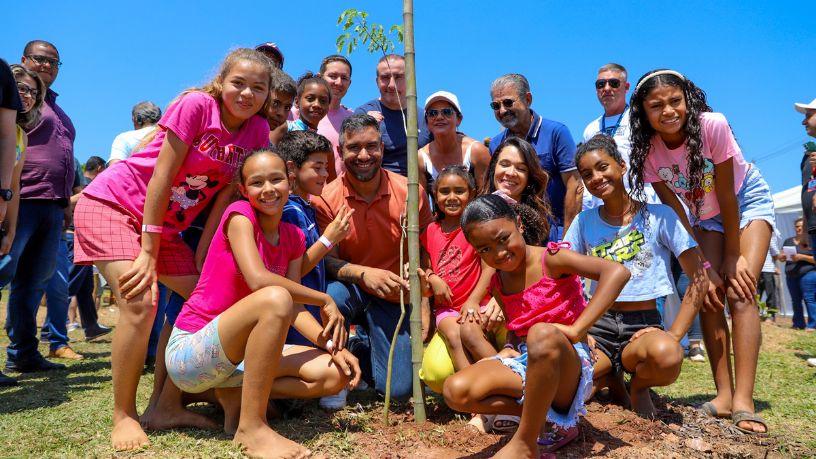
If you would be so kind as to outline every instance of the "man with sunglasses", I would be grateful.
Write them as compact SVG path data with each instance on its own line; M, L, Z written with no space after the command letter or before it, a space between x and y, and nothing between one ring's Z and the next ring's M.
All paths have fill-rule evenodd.
M47 41L33 40L25 46L21 62L23 66L38 73L47 89L39 123L27 132L29 141L24 165L21 176L19 213L16 234L10 253L12 259L0 272L0 285L11 283L6 329L10 340L7 350L6 371L29 372L62 369L64 365L53 363L45 359L38 350L36 315L44 290L55 271L58 249L66 215L70 217L68 205L75 176L73 149L75 130L71 120L56 103L57 93L50 89L58 74L61 64L59 54L55 46ZM63 311L49 311L49 316L55 327L59 327L61 335L66 337L67 301ZM50 356L71 358L77 356L66 344L55 349L53 342Z
M551 177L546 192L554 215L551 224L550 240L560 241L572 220L581 210L582 185L574 161L576 146L568 128L560 122L545 119L531 109L532 97L528 80L522 74L507 74L495 79L491 85L491 107L497 120L506 129L491 139L489 146L492 155L503 141L511 135L525 139L534 146L541 165Z
M395 54L389 54L381 58L376 67L376 82L381 96L366 103L355 109L354 114L367 114L372 116L378 121L384 149L382 160L382 167L387 170L407 176L407 137L403 117L407 118L407 107L405 79L405 61L403 56ZM418 149L430 142L430 136L423 116L418 116Z

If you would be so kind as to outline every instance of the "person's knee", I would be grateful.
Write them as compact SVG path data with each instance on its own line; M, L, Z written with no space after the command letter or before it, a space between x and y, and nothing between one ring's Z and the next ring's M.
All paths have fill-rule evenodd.
M292 298L288 291L281 287L273 286L261 288L255 294L259 296L258 300L263 303L264 307L259 309L261 321L285 321L288 325L293 320L294 314L294 307Z
M679 370L683 360L683 350L681 345L676 341L666 336L652 342L647 350L647 356L653 367L657 370L664 371L668 374L675 370Z
M470 347L484 339L484 332L480 324L473 322L465 321L459 328L459 337L462 344L468 347Z
M471 396L470 391L471 383L460 374L455 374L445 380L442 393L446 403L449 407L455 410L462 411L471 403Z
M528 356L530 360L553 360L558 359L570 344L565 335L557 328L550 324L540 323L533 326L528 333L527 342L527 346Z

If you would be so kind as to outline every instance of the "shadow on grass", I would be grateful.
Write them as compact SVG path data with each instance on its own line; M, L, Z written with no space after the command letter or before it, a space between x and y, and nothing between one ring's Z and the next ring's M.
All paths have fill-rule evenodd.
M42 408L54 407L66 402L72 398L71 394L83 391L91 391L98 390L102 384L110 380L110 376L106 374L96 374L109 368L110 364L108 360L86 360L72 364L64 370L32 373L22 373L17 376L20 385L0 392L0 414L4 414ZM99 358L106 356L110 353L98 353Z

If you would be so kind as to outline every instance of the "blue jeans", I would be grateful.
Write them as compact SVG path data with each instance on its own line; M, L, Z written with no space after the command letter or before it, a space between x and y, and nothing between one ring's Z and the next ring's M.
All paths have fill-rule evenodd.
M76 297L77 301L77 307L83 328L95 327L98 323L98 314L96 310L96 304L93 296L94 282L92 265L73 265L74 239L74 234L69 232L64 235L67 246L69 259L72 265L68 278L68 291L69 297Z
M63 208L58 201L42 200L21 200L15 239L10 252L11 260L0 272L0 287L11 283L5 328L10 340L7 350L8 361L23 363L39 355L38 346L36 317L39 304L48 282L54 274L63 224Z
M58 252L56 256L56 269L45 289L46 296L47 312L41 331L42 336L47 336L51 352L68 345L69 339L67 335L67 315L70 301L69 288L69 276L72 265L72 260L69 256L66 240L63 236L59 241Z
M805 328L803 307L802 303L803 297L800 281L803 276L786 275L786 282L791 299L791 304L793 315L793 328Z
M805 327L809 329L816 329L816 271L811 271L801 276L799 283L808 318L805 322L801 305L799 302L798 315L798 322L797 319L796 310L794 310L794 326L798 326Z
M380 394L385 393L387 367L390 345L400 314L399 304L383 300L362 290L358 286L337 281L330 281L327 287L327 292L332 298L345 318L347 326L357 325L357 336L349 340L349 349L359 360L364 379ZM410 304L406 304L406 315L398 335L394 355L391 388L391 395L395 398L408 398L412 392L412 376L411 345L409 329Z

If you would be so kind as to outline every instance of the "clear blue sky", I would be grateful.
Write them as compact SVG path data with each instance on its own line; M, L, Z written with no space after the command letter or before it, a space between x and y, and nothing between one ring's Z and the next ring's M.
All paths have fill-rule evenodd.
M602 113L592 85L599 65L612 61L626 65L632 81L652 68L670 67L683 72L708 93L710 105L727 116L748 160L755 160L775 193L797 184L803 142L808 140L792 102L816 99L816 35L813 31L816 8L815 1L685 1L680 9L658 1L563 2L526 0L521 2L416 0L414 6L419 100L441 88L458 94L465 115L461 129L475 139L493 135L500 129L489 107L488 85L495 77L508 72L524 73L531 82L535 109L546 117L565 123L577 139L588 122ZM277 42L286 56L285 70L295 77L307 69L316 71L322 56L336 52L337 17L346 6L370 12L372 21L389 25L402 23L401 1L352 1L273 2L249 0L238 2L122 2L41 0L36 2L3 2L4 25L0 33L0 57L17 63L28 39L45 39L56 44L65 63L53 88L60 93L59 103L72 118L77 130L75 153L81 161L92 155L108 157L113 136L130 128L130 109L138 101L151 100L163 107L183 89L207 82L229 49L269 41ZM343 103L353 108L377 96L374 75L375 57L360 49L352 55L353 83Z

